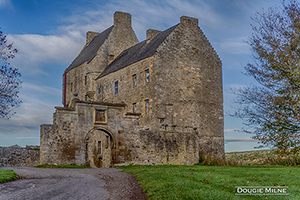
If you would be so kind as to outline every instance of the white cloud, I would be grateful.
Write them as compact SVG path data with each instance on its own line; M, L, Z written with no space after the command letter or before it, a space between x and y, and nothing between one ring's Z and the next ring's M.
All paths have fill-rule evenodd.
M218 50L233 54L241 54L250 55L251 53L249 46L245 41L248 39L244 37L239 37L237 38L229 38L222 40L223 41L219 44L218 45Z
M40 67L45 63L70 62L80 50L82 46L84 39L79 32L69 32L64 35L50 35L46 36L33 34L13 35L8 35L8 41L14 41L14 47L18 49L19 51L16 56L12 63L15 66L25 73L43 73L43 69Z
M250 137L238 137L240 138L234 137L226 137L224 138L225 142L225 143L230 142L257 142L257 140L255 140Z
M43 85L38 85L27 82L26 82L22 84L22 90L24 90L24 92L29 93L27 92L32 92L37 93L35 92L41 93L45 93L55 95L59 95L61 94L61 90L56 88L51 87Z
M47 123L52 123L52 115L54 111L54 106L61 103L52 99L48 99L47 96L57 96L53 99L60 99L61 92L58 89L47 86L39 85L35 85L31 83L23 83L23 87L20 93L23 102L20 107L15 109L16 113L11 119L7 120L2 119L0 120L1 134L22 134L20 133L27 134L38 133L40 125Z
M11 0L0 0L0 8L5 8L3 7L7 8L11 8L12 7L12 3Z

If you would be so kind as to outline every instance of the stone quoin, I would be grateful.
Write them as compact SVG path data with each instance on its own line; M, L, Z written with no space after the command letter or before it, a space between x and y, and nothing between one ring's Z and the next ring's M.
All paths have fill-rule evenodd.
M114 12L114 25L100 33L92 32L87 32L85 45L79 54L64 72L63 77L63 92L62 97L63 107L57 107L53 117L53 124L42 124L40 131L40 163L88 165L92 167L110 167L118 165L158 165L162 164L191 165L199 162L199 156L209 156L216 159L224 159L223 104L222 73L222 62L198 25L198 19L185 16L181 17L179 23L163 31L149 29L146 33L146 40L139 42L131 25L131 14L122 12Z

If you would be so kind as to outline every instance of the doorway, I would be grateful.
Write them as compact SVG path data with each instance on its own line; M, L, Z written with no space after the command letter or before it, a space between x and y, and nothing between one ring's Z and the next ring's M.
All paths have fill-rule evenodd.
M104 131L100 130L94 130L89 136L86 141L86 147L87 163L92 167L96 167L100 168L101 167L105 168L112 167L112 158L113 140L110 134Z

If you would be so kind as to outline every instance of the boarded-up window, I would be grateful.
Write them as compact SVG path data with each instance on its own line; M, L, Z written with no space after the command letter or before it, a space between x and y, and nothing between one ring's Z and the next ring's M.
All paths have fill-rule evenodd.
M96 110L95 113L96 111L95 116L95 123L105 123L107 122L106 117L106 111L104 110Z

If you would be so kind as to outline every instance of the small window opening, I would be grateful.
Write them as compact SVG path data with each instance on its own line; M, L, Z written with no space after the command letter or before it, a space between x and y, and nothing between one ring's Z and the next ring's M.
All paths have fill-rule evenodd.
M118 81L115 81L114 84L114 95L117 95L118 93Z
M99 87L98 90L98 95L102 94L101 93L101 87Z
M132 104L133 108L133 113L136 113L137 112L137 108L136 103L134 103Z
M85 86L87 83L87 76L85 76L84 81Z
M71 83L71 87L70 90L72 93L73 89L73 83Z
M146 116L149 116L149 99L146 99L145 102L145 112Z
M101 141L98 141L98 154L102 154L102 152Z
M109 60L114 60L114 55L109 55Z
M135 73L132 77L133 79L133 86L134 88L137 87L137 77Z
M146 79L146 83L147 85L150 81L150 78L149 69L148 69L146 70L145 71Z

